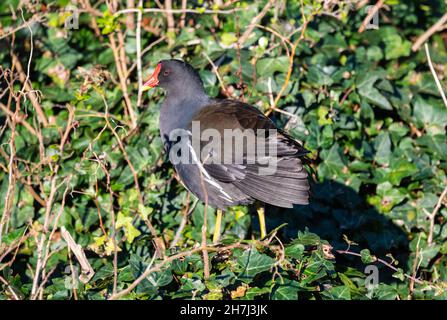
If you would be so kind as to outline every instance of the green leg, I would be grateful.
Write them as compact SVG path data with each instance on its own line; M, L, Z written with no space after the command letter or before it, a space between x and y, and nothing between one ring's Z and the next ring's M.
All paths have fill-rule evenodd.
M221 229L222 217L222 210L219 210L218 208L217 212L215 224L214 229L213 239L213 243L215 243L219 242L220 238Z
M262 206L257 209L257 211L259 220L261 236L261 239L263 239L267 236L265 218L265 211L263 206Z

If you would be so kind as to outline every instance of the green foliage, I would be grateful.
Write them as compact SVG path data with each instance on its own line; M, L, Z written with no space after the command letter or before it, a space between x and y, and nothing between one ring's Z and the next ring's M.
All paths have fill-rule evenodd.
M287 209L266 207L268 230L281 226L268 241L252 240L259 238L257 220L251 209L235 206L223 215L221 244L209 251L210 277L206 279L202 252L196 248L201 243L205 208L202 203L194 204L168 164L158 132L158 115L163 93L156 89L142 94L142 106L137 108L138 79L135 22L99 1L92 12L82 11L78 29L65 29L65 1L55 2L43 1L23 9L25 19L48 17L48 23L33 23L33 49L29 78L48 123L45 127L40 121L31 93L19 95L23 87L11 51L16 55L26 73L31 50L29 29L21 21L18 1L3 1L0 5L1 110L0 115L0 201L2 222L0 253L0 299L33 298L33 280L40 261L46 262L38 278L44 299L105 299L127 288L147 270L152 271L121 299L417 299L447 299L447 211L444 199L432 221L430 217L447 182L447 112L427 64L423 49L413 53L411 43L440 18L446 7L444 1L434 1L431 7L415 1L387 1L389 10L381 12L379 30L357 31L365 17L364 10L355 11L343 0L334 7L307 1L276 1L239 46L238 41L252 21L263 9L267 1L241 1L220 9L209 0L187 5L198 13L188 13L181 28L181 15L174 14L174 30L169 29L166 15L158 12L143 13L141 47L150 49L142 55L143 79L147 78L159 60L172 57L184 59L198 69L209 96L223 97L222 83L229 94L267 111L279 93L283 92L276 107L286 113L273 112L272 119L310 149L311 168L316 174L311 205ZM78 260L59 233L63 225L86 254L95 274L87 283L73 283L73 266L80 272ZM444 88L447 54L444 31L429 38L431 56ZM167 245L165 261L156 254L151 224ZM379 285L374 288L367 287L366 265L379 267ZM207 238L211 239L216 217L213 209L207 208ZM287 79L290 51L297 44L291 77ZM129 114L128 101L137 115L136 129ZM18 111L13 131L9 110ZM184 226L175 245L170 249L180 225ZM208 61L208 57L218 66L218 75ZM181 8L181 1L173 1L173 8ZM8 90L4 78L14 82ZM216 10L231 10L228 14L212 12ZM418 277L413 287L409 277ZM298 40L306 22L303 39ZM36 131L25 127L19 118ZM122 10L127 3L118 1Z

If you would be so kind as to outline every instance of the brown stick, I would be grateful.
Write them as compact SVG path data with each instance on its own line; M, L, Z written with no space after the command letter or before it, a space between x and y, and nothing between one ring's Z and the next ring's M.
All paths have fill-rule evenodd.
M180 22L180 28L186 27L185 26L185 22L186 14L185 10L187 9L187 0L182 0L182 4L181 4L183 12L184 11L181 15Z
M90 0L81 0L81 3L87 12L92 15L101 15L103 14L99 12L92 7L89 1ZM102 40L104 38L103 37L96 21L96 19L91 19L90 24L91 22L91 27L92 27L95 33L95 36Z
M165 2L165 6L166 12L165 12L167 20L167 22L168 30L167 28L168 42L170 44L172 44L173 41L172 36L175 35L175 22L172 11L172 0L166 0Z
M241 37L238 42L241 47L245 41L249 38L252 33L253 30L262 18L266 15L268 11L271 7L273 5L274 1L271 0L267 2L267 3L258 15L253 18L250 23L246 30Z
M18 123L23 125L33 136L37 136L37 132L36 131L30 124L26 122L24 117L16 116L15 119L17 122ZM0 103L0 109L4 112L11 117L13 117L15 116L13 112L7 108L4 104Z
M395 267L386 261L382 259L376 257L376 261L381 263L396 272L400 271L399 270L399 269ZM347 250L337 250L336 252L340 254L352 255L353 256L361 257L361 254ZM419 279L413 277L407 274L404 274L405 277L409 279L411 279L416 283L420 284L424 284L425 282Z
M16 125L15 121L13 116L13 118L8 119L9 125L11 129L11 137L9 143L10 152L8 168L8 185L5 197L4 204L4 208L2 216L0 222L0 244L2 241L3 231L7 232L9 218L10 218L12 206L14 199L14 193L16 185L16 177L14 173L14 162L16 149L15 145Z
M299 37L292 47L289 58L289 66L285 81L282 86L274 101L273 106L270 106L269 110L265 113L266 116L270 115L271 112L277 109L277 105L279 101L287 87L291 77L294 63L293 62L295 54L297 47L301 41L303 38L304 40L304 34L306 30L308 24L310 20L305 19L304 23L301 28L301 33Z
M446 197L447 193L447 186L446 186L438 199L436 206L430 214L426 213L428 215L430 222L429 234L428 235L427 242L428 246L431 246L433 242L433 237L435 221L436 214L437 214L442 205L443 199Z
M132 107L131 101L128 94L126 80L126 76L125 76L128 72L124 73L121 56L117 46L115 38L113 34L109 34L109 40L114 57L120 84L124 99L127 110L131 120L132 128L135 128L137 125L137 119L134 111Z
M134 288L152 273L162 270L162 267L170 262L183 257L189 256L195 253L202 251L223 251L232 249L236 248L247 247L241 243L237 243L224 247L202 247L202 246L186 251L176 254L165 259L158 264L154 266L149 265L147 269L131 284L125 289L111 296L108 300L115 300L130 293Z
M39 100L36 94L33 90L31 86L30 81L27 81L27 77L19 60L17 56L13 53L12 52L12 57L13 63L17 69L17 70L19 74L19 80L24 84L24 88L28 93L29 98L31 102L31 103L36 111L38 119L38 121L44 125L45 127L48 126L48 121L44 112L38 100Z
M58 177L58 171L60 167L59 161L52 170L53 172L50 179L50 192L48 197L46 200L45 215L43 228L39 241L36 236L37 248L37 258L36 267L33 280L33 284L31 292L31 298L32 300L36 299L41 289L45 284L47 277L45 277L39 286L40 272L44 276L45 274L45 267L49 257L48 250L44 250L45 241L49 241L47 234L49 229L53 204L58 188L56 181ZM74 110L71 106L67 105L69 112L69 116L65 130L61 138L59 150L62 155L63 151L71 130L73 128ZM68 184L65 194L68 190ZM48 242L47 247L48 249Z
M132 15L128 15L126 18L126 26L127 30L133 30L135 29L135 25L134 16ZM133 0L127 0L127 7L130 8L135 7L135 1ZM140 7L140 4L138 4L138 7Z
M137 15L136 39L136 53L137 62L136 60L137 66L138 88L137 103L137 107L140 107L142 102L142 87L143 83L142 78L142 59L141 38L141 29L142 13L140 10ZM142 8L143 6L143 2L142 0L138 0L138 6Z
M132 173L134 181L135 187L137 193L140 206L144 206L144 201L139 184L138 180L138 176L136 171L128 156L121 139L111 124L108 118L108 105L106 99L102 94L103 101L106 107L106 115L105 119L108 127L112 132L116 139L119 147ZM155 243L157 252L160 256L164 256L164 251L166 247L162 238L158 236L158 234L156 230L153 226L149 219L143 219L148 228L154 238Z
M424 33L420 36L417 39L414 43L411 48L414 51L418 51L422 44L428 40L435 32L439 31L442 27L447 21L447 13L445 13L439 20Z
M63 225L61 228L61 234L68 246L71 251L73 252L81 266L82 272L83 273L79 276L79 280L85 284L92 278L95 273L93 269L87 259L83 250L81 246L76 243L69 232L68 232Z
M419 245L421 237L422 234L420 234L416 247L416 250L414 259L412 267L412 277L410 280L409 289L410 293L410 297L413 294L414 290L414 288L415 280L418 268L419 252Z
M431 72L437 86L439 92L443 101L445 106L447 107L447 99L443 90L442 85L432 63L430 53L429 48L427 43L425 43L425 48L427 60Z
M235 12L243 10L238 8L229 10L208 10L184 9L175 9L167 10L169 9L151 8L145 8L142 13L163 13L182 14L186 13L199 14L222 14L227 15L234 14ZM126 14L138 12L141 9L135 8L129 8L127 9L123 9L115 12L115 16L123 14ZM92 12L96 15L103 15L98 11L96 12Z
M0 281L6 285L10 291L10 292L14 298L14 300L21 300L17 295L14 290L11 286L4 278L0 276Z

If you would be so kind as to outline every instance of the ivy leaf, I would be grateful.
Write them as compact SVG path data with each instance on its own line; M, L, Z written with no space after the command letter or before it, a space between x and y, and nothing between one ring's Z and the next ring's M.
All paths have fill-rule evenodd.
M391 141L390 137L388 133L385 132L378 135L375 140L375 145L376 153L374 158L377 162L378 163L384 165L389 165L391 158Z
M427 151L435 156L439 159L446 159L447 157L447 140L445 139L445 135L424 135L416 140L417 144L427 149Z
M385 45L385 58L388 60L395 59L403 56L407 56L410 54L411 44L408 40L403 40L396 30L393 28L385 28L382 33L381 33L383 37L383 41Z
M389 181L394 185L399 185L401 181L403 178L411 176L419 171L415 164L412 163L407 160L403 159L398 159L396 160L392 159L389 176Z
M23 235L23 233L26 227L22 227L20 228L19 228L10 232L3 236L2 241L4 244L9 245L19 240Z
M364 249L360 251L362 263L369 264L378 260L377 259L375 256L371 255L370 251L368 249Z
M244 281L247 281L251 279L256 275L261 272L269 270L275 262L276 260L264 254L259 253L256 249L252 248L251 249L244 251L240 258L238 260L238 264L241 271L238 278Z
M321 157L325 160L318 169L320 173L324 176L329 177L335 177L344 175L343 171L345 167L345 161L342 157L339 151L340 148L338 143L336 143L328 150L323 150L321 153Z
M366 101L386 110L392 110L392 106L388 100L378 89L374 87L375 82L383 77L383 72L379 71L367 72L369 71L364 69L360 71L360 76L356 80L356 84L359 95L365 99Z
M130 217L126 217L122 212L119 212L117 217L116 224L116 228L123 228L125 233L127 243L132 243L134 239L140 235L141 235L141 232L133 226L132 221L134 220Z
M288 71L289 63L289 58L286 56L280 56L282 57L268 58L264 58L259 60L256 65L256 70L258 74L262 77L267 77L271 76L276 72L286 73Z
M298 299L298 295L299 287L298 282L292 281L287 281L287 282L283 284L276 284L272 290L270 297L273 300L296 300Z
M321 294L327 298L333 300L351 300L351 296L349 287L347 286L334 286L336 287L332 287L328 290L326 290Z

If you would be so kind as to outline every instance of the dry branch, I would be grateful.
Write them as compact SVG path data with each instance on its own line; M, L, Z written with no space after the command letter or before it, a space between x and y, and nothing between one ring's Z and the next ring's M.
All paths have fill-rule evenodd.
M24 71L22 66L17 56L13 52L12 56L13 64L16 68L19 74L19 80L23 83L25 91L26 91L33 106L36 111L39 122L43 124L44 126L48 126L48 121L44 112L39 102L39 98L33 89L27 76Z
M274 2L275 1L269 0L259 14L252 19L249 25L241 37L238 41L238 42L241 47L250 36L252 34L253 30L256 26L262 19L267 13L268 11L272 6Z
M384 260L376 257L376 261L382 264L396 272L399 272L399 269L395 267L391 264ZM336 252L340 254L353 255L351 256L361 257L361 254L347 250L337 250ZM405 277L419 284L425 284L425 282L421 280L407 274L404 274Z
M84 283L88 283L95 273L93 269L87 259L83 250L81 246L76 243L69 232L68 232L63 225L61 228L61 234L68 246L71 251L73 252L81 266L82 272L80 276L79 275L79 280Z
M142 75L142 59L141 38L141 28L142 14L141 10L140 10L137 15L136 37L136 56L138 83L138 85L137 107L141 107L142 97L142 88L143 84ZM138 5L138 7L143 7L143 1L139 0Z
M131 284L125 289L111 296L108 300L115 300L128 294L140 283L145 279L151 274L155 272L161 271L163 267L168 263L173 261L193 254L202 251L212 251L216 252L234 249L235 248L246 248L247 246L240 243L236 243L234 244L222 247L215 247L211 246L203 247L202 246L186 251L184 251L166 258L159 263L152 267L151 263L142 274Z
M165 9L166 9L165 13L167 21L167 29L168 41L171 45L173 41L173 37L175 34L175 23L172 11L172 0L166 0L165 3Z
M131 103L127 89L127 70L125 73L123 66L125 63L122 58L120 52L121 50L118 49L114 35L115 34L109 34L109 41L114 57L120 85L123 95L127 111L131 120L132 128L135 128L137 125L137 119ZM122 46L124 46L124 43L121 37Z
M299 37L294 44L290 52L289 61L289 66L285 81L284 82L281 88L274 101L273 106L270 106L270 107L265 114L266 116L270 115L271 111L278 110L277 105L288 85L292 74L293 68L294 63L293 62L296 50L298 46L302 39L304 39L304 34L306 30L307 26L310 21L306 19L303 24L301 28L301 33Z
M37 136L37 132L36 131L30 124L26 122L25 117L19 115L17 116L3 104L1 102L0 104L0 109L4 112L9 116L11 117L15 117L15 119L17 122L17 123L21 124L29 131L32 136Z
M444 24L447 22L447 13L445 13L439 20L424 33L420 36L418 38L414 43L411 48L414 51L418 51L422 44L428 40L434 33L442 29Z
M138 199L140 206L144 208L144 201L139 184L138 180L138 176L136 171L126 151L122 141L115 129L111 124L108 118L108 105L107 101L103 95L102 96L103 101L106 107L106 115L105 119L108 127L112 132L118 143L119 148L121 151L132 173L134 181L136 192L137 190ZM158 236L158 234L156 230L152 224L148 219L143 219L148 228L154 238L157 253L161 256L164 256L164 252L166 247L164 242L162 238Z
M428 217L430 222L429 231L429 233L427 239L427 243L430 247L431 246L433 242L433 237L435 222L435 218L442 205L443 201L443 200L447 195L447 186L446 186L438 199L437 203L431 213L427 212L425 208L424 207L424 211Z
M432 74L436 84L439 92L441 96L445 106L447 107L447 100L441 83L439 79L433 66L427 42L425 45L425 49L426 55L430 70Z
M180 14L190 13L197 14L234 14L235 11L240 11L240 9L224 10L207 10L185 9L172 9L170 10L166 9L150 8L142 9L143 13L162 13L167 14L165 13ZM141 10L137 8L129 8L127 9L120 10L115 13L115 16L123 14L135 13Z

